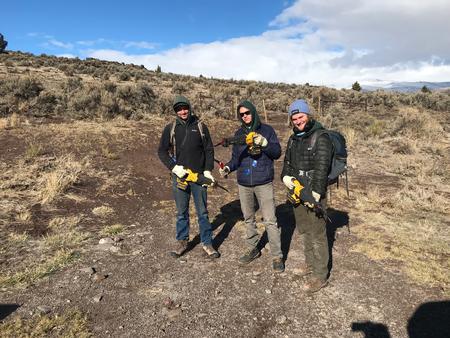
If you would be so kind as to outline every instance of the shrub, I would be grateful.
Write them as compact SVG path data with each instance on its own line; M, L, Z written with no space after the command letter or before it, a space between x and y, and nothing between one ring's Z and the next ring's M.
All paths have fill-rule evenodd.
M13 95L17 98L21 100L27 100L32 98L37 97L44 88L41 82L36 79L32 77L28 77L24 78L20 78L17 82L14 87Z

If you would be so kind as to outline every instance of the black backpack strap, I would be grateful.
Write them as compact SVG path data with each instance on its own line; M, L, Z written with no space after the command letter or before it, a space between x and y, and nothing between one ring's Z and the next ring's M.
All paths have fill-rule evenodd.
M176 156L176 141L175 134L176 120L172 123L170 131L170 144L172 147L173 155ZM197 125L201 138L202 144L204 148L205 146L205 135L203 129L203 123L199 120L198 119Z
M310 138L309 150L311 150L314 154L316 150L316 144L318 137L322 135L327 133L328 132L324 129L319 129L315 131Z
M176 119L172 124L170 130L170 135L169 144L171 145L173 156L176 156L176 140L175 135Z

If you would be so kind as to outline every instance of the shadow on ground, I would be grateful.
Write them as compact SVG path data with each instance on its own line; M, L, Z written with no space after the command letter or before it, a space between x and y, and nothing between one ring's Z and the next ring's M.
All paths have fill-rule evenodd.
M6 318L20 307L20 305L16 304L0 304L0 320L2 320Z

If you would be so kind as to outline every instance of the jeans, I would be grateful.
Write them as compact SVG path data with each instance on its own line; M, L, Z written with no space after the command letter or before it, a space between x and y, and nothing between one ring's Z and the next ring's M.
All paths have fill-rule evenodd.
M254 197L256 195L263 218L263 222L267 233L270 247L273 258L281 258L283 257L281 249L281 231L277 224L277 221L275 213L275 204L273 187L273 183L271 182L266 184L250 187L238 185L241 208L246 226L246 240L247 244L250 249L256 247L259 241L259 235L256 227Z
M294 207L294 213L296 222L296 226L299 232L304 238L304 247L305 263L312 268L313 274L315 276L322 280L327 280L328 271L329 251L326 230L326 221L322 218L317 217L314 211L303 205L298 206ZM326 207L326 199L322 200L322 204Z
M189 183L188 188L184 190L177 188L177 183L176 176L172 174L172 189L177 209L176 232L176 240L188 240L189 238L190 221L189 212L189 205L191 193L192 193L197 214L201 241L205 245L212 245L212 226L209 220L207 208L207 188L195 183Z

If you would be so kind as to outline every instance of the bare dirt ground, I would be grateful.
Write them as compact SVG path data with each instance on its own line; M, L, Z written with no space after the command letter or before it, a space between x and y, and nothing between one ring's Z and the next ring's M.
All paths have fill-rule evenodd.
M89 171L83 171L75 183L51 204L40 203L30 204L30 216L1 223L1 244L7 245L10 232L26 233L28 242L40 239L52 233L48 222L56 217L81 217L78 221L79 230L87 234L76 248L74 261L38 279L29 281L21 287L5 285L0 292L0 318L4 324L16 322L16 331L5 325L5 335L14 336L26 328L26 323L37 316L55 319L73 311L82 314L82 335L101 337L387 337L443 337L449 334L449 304L445 289L415 283L403 271L400 263L372 260L354 249L370 217L354 210L355 200L351 193L365 185L377 184L384 193L394 188L400 179L394 175L381 176L377 169L367 166L350 169L350 198L346 198L342 187L333 195L329 236L332 260L329 286L310 297L301 290L302 280L295 275L296 266L303 260L301 238L295 230L292 211L285 199L285 191L279 179L282 157L276 164L275 184L278 221L282 229L283 251L286 257L286 272L276 275L272 273L270 252L265 248L261 257L244 268L236 263L244 250L244 230L234 175L220 181L231 193L216 189L209 192L210 219L214 227L215 244L221 254L220 259L212 261L204 256L198 242L198 229L193 209L191 235L195 247L179 260L167 255L175 240L175 208L171 195L168 172L159 161L156 152L161 131L167 120L156 118L152 121L117 123L103 130L91 129L95 123L41 126L34 125L0 131L2 169L6 171L29 153L30 145L40 144L39 153L24 163L25 167L69 151L79 160L89 155ZM209 124L215 142L238 127L236 122L219 121ZM276 129L284 148L289 131L285 124L285 115L274 114L270 122ZM78 335L63 330L68 322L49 325L46 335ZM1 259L2 272L13 270L14 258L4 250ZM230 149L217 148L216 158L228 161ZM100 216L93 213L95 207L107 206L113 212ZM107 232L105 226L119 225L116 231ZM112 243L98 244L101 238L112 238ZM17 256L30 254L30 249L21 249Z

